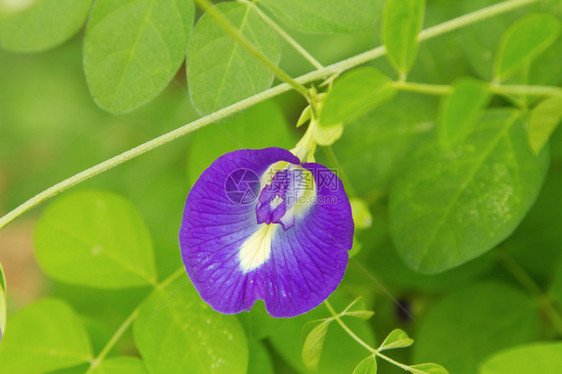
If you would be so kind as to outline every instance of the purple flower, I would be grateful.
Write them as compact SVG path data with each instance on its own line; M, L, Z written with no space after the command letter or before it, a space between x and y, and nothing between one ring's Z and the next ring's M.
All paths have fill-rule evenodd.
M180 231L180 243L184 265L192 282L202 298L214 309L222 313L231 314L251 309L257 299L264 300L268 313L275 317L292 317L309 311L325 300L336 288L342 279L348 262L348 251L352 246L354 228L349 201L340 180L332 171L317 163L303 163L289 151L277 147L258 150L240 150L226 154L216 160L200 177L188 194Z

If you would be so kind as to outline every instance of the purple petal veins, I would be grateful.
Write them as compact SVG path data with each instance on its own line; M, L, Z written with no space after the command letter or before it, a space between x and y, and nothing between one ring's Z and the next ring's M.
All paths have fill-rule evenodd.
M268 312L274 317L290 317L301 314L317 306L333 292L343 277L348 260L347 251L351 248L354 229L349 202L341 182L334 173L320 164L312 163L301 164L299 159L290 152L279 147L260 150L242 150L229 153L216 160L201 176L188 194L180 232L180 242L183 262L192 282L203 299L219 312L231 314L250 309L258 298L264 300Z

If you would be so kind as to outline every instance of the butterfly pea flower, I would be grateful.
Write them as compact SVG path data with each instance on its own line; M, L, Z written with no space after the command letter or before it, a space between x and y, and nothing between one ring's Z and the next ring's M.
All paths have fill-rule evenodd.
M218 312L232 314L250 310L258 298L263 300L268 313L275 317L291 317L307 312L320 304L334 291L342 279L348 262L348 250L352 247L354 228L350 204L339 177L329 169L317 163L303 163L290 151L278 147L258 150L240 150L223 155L204 171L192 188L187 198L180 230L180 242L182 257L187 273L202 299Z

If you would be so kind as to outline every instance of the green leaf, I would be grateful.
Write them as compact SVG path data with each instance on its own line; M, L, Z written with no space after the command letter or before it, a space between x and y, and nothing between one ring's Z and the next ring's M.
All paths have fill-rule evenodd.
M562 343L558 342L539 342L531 344L517 347L502 351L488 358L480 367L479 374L516 374L539 373L558 373L562 372Z
M497 49L502 36L513 23L533 12L549 13L561 19L562 15L562 9L558 0L542 0L494 17L490 22L480 22L463 28L460 32L462 39L454 45L463 47L466 57L472 69L481 77L488 81L493 78L494 56L491 52ZM562 79L562 64L557 63L562 59L562 38L558 38L552 46L542 53L540 59L535 59L529 66L522 69L508 80L510 84L557 85ZM459 15L474 11L500 3L505 0L456 0L460 5ZM439 48L445 48L441 44Z
M94 374L120 374L124 373L129 374L149 374L147 369L143 362L139 359L135 357L119 357L115 358L104 359L92 372Z
M355 368L353 372L353 374L376 374L377 370L377 364L376 359L374 355L371 355L360 362Z
M360 196L367 196L381 189L388 189L405 166L408 156L417 144L426 140L435 126L436 108L437 101L432 97L407 93L399 93L393 100L380 106L357 120L345 126L345 131L340 140L333 145L333 149L353 187Z
M194 5L192 0L128 0L124 1L98 0L94 5L88 21L84 41L84 68L90 92L99 106L112 113L126 113L148 102L160 93L173 77L184 59L186 45L192 26L194 14Z
M93 0L38 0L16 1L0 0L0 41L4 49L16 52L36 52L46 50L57 46L68 40L79 31L85 21Z
M282 23L294 29L302 32L319 33L330 33L335 32L344 33L360 31L373 26L378 22L384 0L347 0L343 2L340 0L263 0L258 4L266 6Z
M479 363L491 354L507 347L531 341L537 338L540 332L540 318L535 301L516 288L499 283L483 283L457 290L447 295L444 299L430 307L420 324L414 347L413 358L414 362L438 362L452 373L459 374L472 374L476 372Z
M304 343L302 353L302 358L303 362L308 369L316 371L318 367L320 360L324 343L329 326L332 320L325 320L315 327L312 330L307 336Z
M0 262L0 342L6 330L7 310L6 289L6 281L2 265Z
M398 72L405 75L410 70L414 63L417 55L418 47L418 35L422 27L425 9L425 0L387 0L384 11L383 28L383 42L387 51L387 56Z
M188 150L187 166L188 172L188 181L193 185L204 170L210 166L220 155L243 148L258 149L272 147L292 148L296 142L290 130L282 111L276 103L271 101L267 101L251 108L242 114L228 121L213 124L197 131ZM259 128L268 133L266 137L261 130L255 131Z
M163 287L157 289L143 304L134 325L134 336L136 344L146 365L150 372L161 374L187 372L185 373L245 374L248 366L248 343L243 329L235 317L220 314L212 310L200 297L189 281L186 274Z
M73 310L64 302L54 299L44 299L23 309L9 319L9 327L0 347L0 366L3 372L10 373L43 373L67 367L75 366L88 361L92 354L89 340L83 325Z
M73 284L98 288L122 288L154 284L156 280L156 272L153 259L152 242L148 231L135 207L127 200L116 194L100 191L79 191L62 197L48 207L37 224L35 235L35 247L37 259L44 271L52 278Z
M411 368L422 372L428 374L448 374L449 372L443 367L439 365L432 363L421 363L423 364L412 365L410 366Z
M334 143L341 135L341 128L376 107L393 98L396 93L393 83L389 78L376 69L371 67L363 67L354 70L344 75L335 81L331 90L323 102L321 111L318 121L318 126L314 127L313 135L316 141L322 145L329 145Z
M319 119L320 125L324 127L330 127L350 122L392 98L396 94L396 90L391 80L377 69L370 67L362 67L353 70L336 79L331 90L323 102L322 109Z
M297 121L296 126L297 128L301 126L307 122L311 120L312 116L312 109L310 105L308 105L303 111Z
M367 306L363 297L358 297L350 303L341 313L342 316L360 318L358 319L366 320L370 319L374 314L374 312L370 310L367 310Z
M531 115L529 121L527 130L531 147L535 153L539 153L548 141L554 131L562 120L562 96L556 96L547 99L541 103L531 111Z
M543 152L538 156L534 155L528 146L523 117L517 111L499 109L488 111L458 151L444 151L430 142L411 156L409 166L395 183L390 199L389 215L391 235L399 253L410 268L422 273L435 274L462 264L488 251L511 234L523 218L535 200L542 185L548 166L548 152Z
M368 320L369 319L375 314L374 311L366 310L354 310L345 313L345 316L349 316L357 318L364 320Z
M491 100L491 95L486 84L469 78L460 81L454 85L454 89L452 94L443 99L438 120L438 125L439 137L442 145L449 147L455 146L462 142L465 138L473 129L484 110Z
M197 22L187 48L187 73L190 92L193 105L203 115L211 113L269 88L273 80L273 72L241 45L209 15L205 13ZM277 35L271 28L256 12L253 7L242 3L231 2L218 4L217 8L263 55L276 64L280 61L281 51Z
M504 34L499 46L494 67L495 71L494 76L499 81L504 80L532 61L543 52L560 36L561 24L554 16L547 14L532 14L522 19L511 26Z
M402 348L407 347L413 344L414 340L409 337L406 332L400 329L396 329L391 332L387 336L379 348L379 352L380 351L391 349Z

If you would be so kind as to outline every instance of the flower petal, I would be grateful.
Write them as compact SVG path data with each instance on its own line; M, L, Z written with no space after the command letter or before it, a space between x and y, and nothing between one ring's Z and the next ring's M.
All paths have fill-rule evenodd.
M267 311L274 317L290 317L304 313L314 308L324 301L337 287L342 279L348 262L348 251L352 246L354 228L351 213L351 208L342 183L332 171L319 164L310 163L301 165L313 173L317 187L316 202L305 215L297 219L293 228L287 231L278 230L272 244L272 259L265 264L267 277L265 301ZM319 178L327 178L321 180L332 184L320 182Z
M318 164L302 164L304 168L313 173L317 188L314 201L309 208L291 218L296 224L286 231L278 224L257 223L256 208L259 194L255 181L261 181L260 188L264 188L264 175L271 166L281 161L299 165L299 160L287 150L276 148L262 150L243 150L230 153L219 158L204 172L191 190L187 199L180 234L180 243L184 264L192 282L204 300L219 312L231 314L251 309L257 299L263 299L270 314L277 317L289 317L303 313L315 307L333 292L343 277L348 258L347 252L352 246L353 226L350 205L340 180L328 169ZM332 185L325 184L327 179Z

